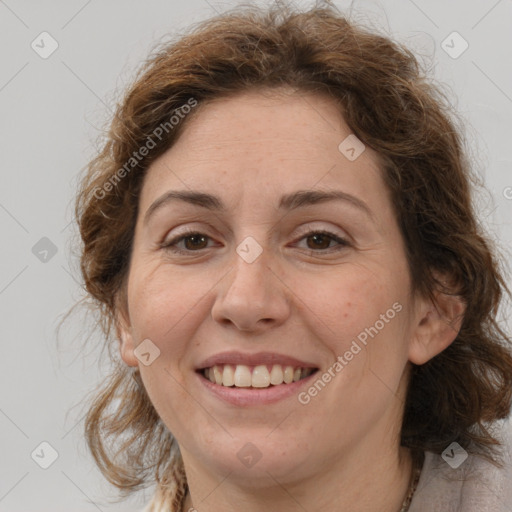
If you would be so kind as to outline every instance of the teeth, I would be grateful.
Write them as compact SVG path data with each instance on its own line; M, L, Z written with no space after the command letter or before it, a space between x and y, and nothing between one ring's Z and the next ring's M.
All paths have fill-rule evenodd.
M237 365L234 374L234 383L236 387L251 387L252 383L251 373L249 367L244 365Z
M234 377L234 368L230 365L225 365L223 370L222 379L222 384L223 386L227 386L229 387L234 385L235 384Z
M269 387L270 383L270 374L266 366L262 365L261 366L257 366L253 369L252 378L252 387L263 388Z
M213 371L215 379L215 383L219 385L221 385L223 381L223 375L218 366L214 366L213 369Z
M284 381L283 371L281 365L273 365L272 369L270 373L270 383L273 385L279 385L283 383Z
M312 374L314 370L311 368L295 368L291 366L284 366L277 364L270 366L270 370L266 365L259 365L254 367L250 367L246 365L231 365L215 366L204 370L204 376L213 383L227 387L235 386L241 388L245 387L262 388L295 382Z
M287 384L292 382L293 381L294 371L293 367L289 366L286 366L284 372L284 376L283 378L285 383Z

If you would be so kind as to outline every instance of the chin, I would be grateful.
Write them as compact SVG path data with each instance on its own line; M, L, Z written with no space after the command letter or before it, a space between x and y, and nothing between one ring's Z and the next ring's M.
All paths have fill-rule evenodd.
M215 443L215 450L210 446L203 448L201 457L202 463L210 467L211 474L219 474L225 477L229 476L229 480L243 487L256 489L287 482L296 481L306 477L313 467L309 451L302 442L300 447L296 443L286 442L286 433L282 436L275 435L275 439L270 442L267 428L261 435L251 435L235 438L231 438L225 443Z

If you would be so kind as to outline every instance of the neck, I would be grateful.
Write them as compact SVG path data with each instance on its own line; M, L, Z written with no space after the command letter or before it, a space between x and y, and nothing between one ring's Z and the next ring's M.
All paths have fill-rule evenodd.
M330 465L314 475L299 481L281 482L268 473L268 480L257 488L245 486L234 478L232 473L220 479L205 471L185 465L189 488L182 512L187 512L191 509L200 512L237 512L242 509L247 512L258 512L262 510L269 512L295 512L299 510L332 510L356 512L399 512L408 490L412 471L412 460L409 450L397 447L393 453L385 453L381 450L369 449L366 453L354 452L341 459L334 466Z

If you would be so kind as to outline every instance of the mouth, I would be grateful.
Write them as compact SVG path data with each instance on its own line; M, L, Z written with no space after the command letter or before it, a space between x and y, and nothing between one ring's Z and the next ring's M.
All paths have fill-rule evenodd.
M238 388L261 389L286 386L307 378L316 372L317 368L277 364L244 365L242 364L218 364L211 366L199 369L198 372L203 378L209 380L213 385L230 388Z
M227 351L209 357L198 364L194 370L205 393L230 406L243 407L255 407L273 404L291 399L299 393L301 388L307 385L319 370L319 366L307 360L301 360L287 355L270 352L249 353L237 351Z

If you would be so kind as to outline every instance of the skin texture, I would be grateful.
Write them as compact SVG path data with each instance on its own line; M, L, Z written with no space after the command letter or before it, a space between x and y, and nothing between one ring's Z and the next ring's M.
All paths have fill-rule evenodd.
M305 510L398 511L408 487L411 467L409 452L399 446L400 426L410 361L421 365L453 342L458 328L450 321L461 314L461 304L454 298L439 295L436 307L428 300L413 296L403 242L381 174L378 155L368 147L355 161L349 161L337 147L351 133L332 100L323 96L284 90L247 92L202 105L175 145L150 166L143 186L127 285L127 310L119 312L120 351L125 363L138 368L155 408L180 445L190 490L184 509L194 506L199 512L241 510ZM274 404L238 407L220 400L204 389L195 369L205 358L233 349L248 354L265 351L288 355L314 364L322 375L346 351L361 332L373 325L397 302L403 307L306 406L299 403L296 394ZM348 201L330 201L286 211L277 209L281 196L299 190L340 190L365 202L370 214ZM177 200L158 209L144 222L149 205L170 190L195 190L218 195L226 205L225 211L212 211ZM198 249L182 240L177 246L188 254L176 254L160 246L189 229L209 237ZM160 356L149 366L142 365L132 351L148 337L160 349ZM264 250L253 263L246 263L235 250L250 235ZM251 468L244 467L236 454L248 441L257 447L262 458ZM324 229L348 241L347 245L305 234Z

